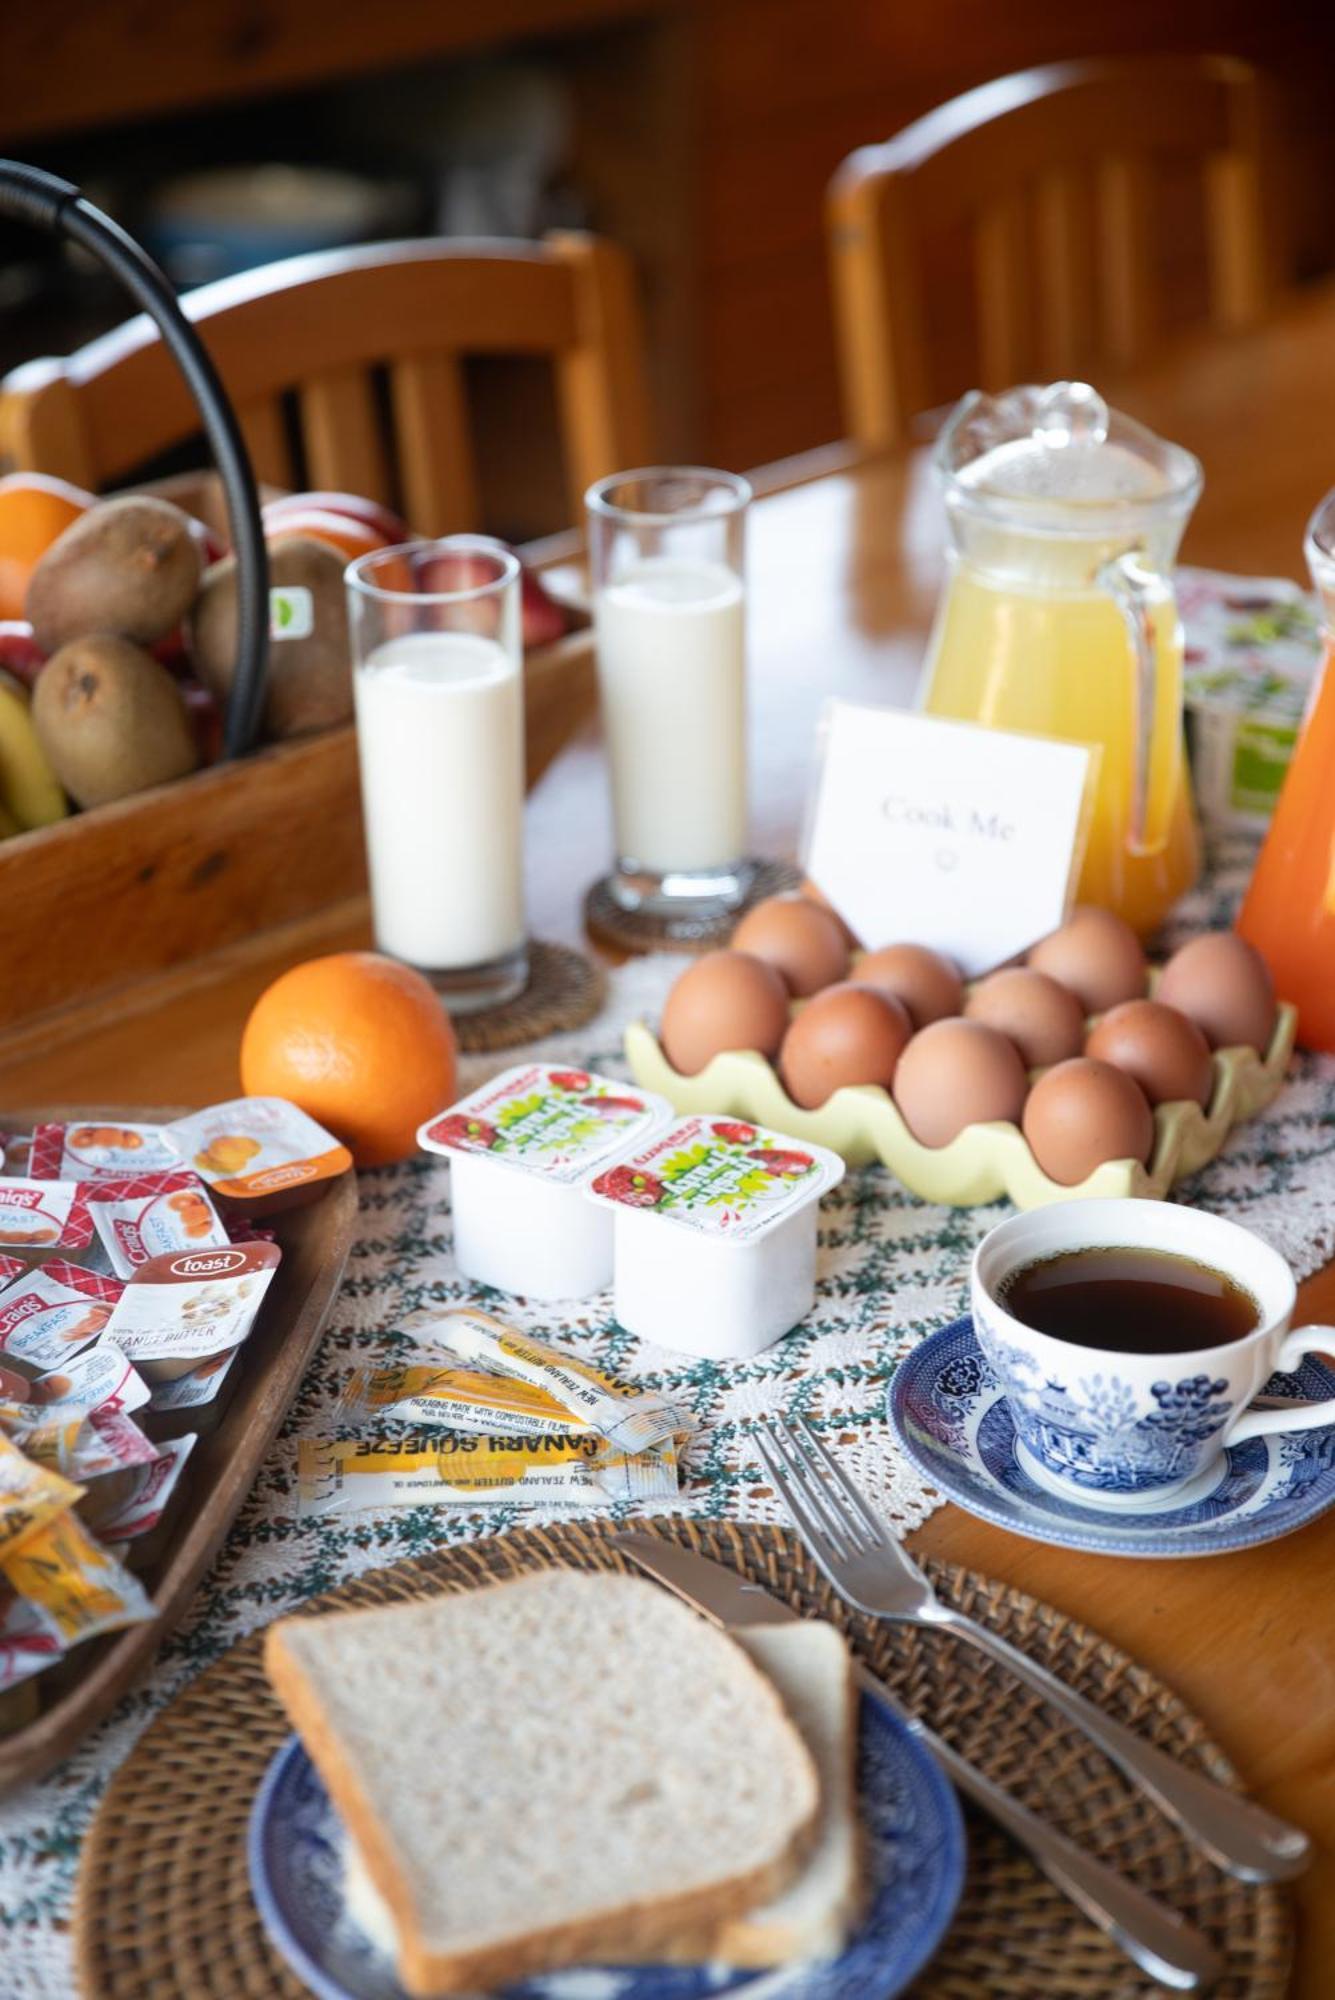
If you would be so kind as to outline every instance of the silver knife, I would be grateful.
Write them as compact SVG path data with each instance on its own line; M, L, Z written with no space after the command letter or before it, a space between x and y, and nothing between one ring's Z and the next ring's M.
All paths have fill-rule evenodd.
M884 1682L858 1663L856 1673L863 1690L886 1704L915 1736L930 1748L961 1793L989 1814L1030 1855L1042 1872L1148 1976L1178 1992L1208 1993L1225 1971L1223 1960L1199 1930L1098 1859L1081 1850L980 1771L901 1706ZM801 1615L755 1582L664 1537L637 1531L624 1531L611 1544L638 1567L716 1623L726 1627L801 1622Z

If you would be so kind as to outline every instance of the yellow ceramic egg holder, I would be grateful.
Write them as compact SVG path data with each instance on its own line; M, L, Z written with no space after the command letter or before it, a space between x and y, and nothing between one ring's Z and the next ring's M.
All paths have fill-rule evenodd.
M1075 1187L1060 1184L1043 1173L1019 1127L1007 1121L970 1124L945 1147L927 1148L913 1137L888 1092L880 1086L844 1086L817 1110L804 1110L788 1098L775 1067L755 1051L719 1053L698 1075L684 1076L673 1070L651 1028L639 1021L626 1028L625 1051L635 1081L667 1098L679 1114L705 1112L743 1118L789 1136L827 1146L853 1167L880 1160L917 1196L934 1203L968 1207L1007 1196L1020 1208L1032 1208L1063 1199L1125 1197L1162 1199L1176 1183L1214 1159L1231 1129L1266 1106L1278 1091L1294 1048L1296 1009L1282 1003L1265 1057L1249 1047L1231 1047L1214 1053L1214 1085L1207 1111L1191 1101L1170 1102L1155 1109L1155 1143L1149 1169L1132 1159L1106 1162Z

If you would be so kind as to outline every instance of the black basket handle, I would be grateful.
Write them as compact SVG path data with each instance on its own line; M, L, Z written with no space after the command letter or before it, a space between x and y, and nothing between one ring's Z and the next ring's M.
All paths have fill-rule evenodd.
M224 750L226 757L242 756L252 746L257 728L267 660L269 615L268 563L254 475L235 414L215 368L197 333L183 314L169 281L127 231L87 201L76 186L50 173L19 162L0 160L0 214L70 238L118 277L139 307L154 321L193 395L224 488L232 542L238 564L238 628L235 672L225 717Z

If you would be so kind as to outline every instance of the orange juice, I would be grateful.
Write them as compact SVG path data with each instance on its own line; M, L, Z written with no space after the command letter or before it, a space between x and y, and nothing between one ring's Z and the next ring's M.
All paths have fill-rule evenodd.
M1298 1041L1307 1048L1335 1051L1335 669L1335 636L1328 635L1320 677L1238 920L1238 929L1267 959L1281 997L1298 1007Z
M1131 823L1137 749L1136 667L1123 616L1111 595L1101 589L1022 589L1016 581L995 579L965 563L954 570L941 606L930 650L923 706L930 713L1003 729L1095 745L1099 751L1093 804L1077 899L1116 910L1143 934L1153 929L1174 899L1193 883L1200 863L1181 726L1182 632L1172 594L1166 586L1148 613L1157 665L1143 828L1137 834Z
M951 567L926 661L922 704L929 714L1089 745L1095 752L1088 837L1078 896L1122 915L1142 934L1152 930L1197 873L1199 853L1182 733L1183 638L1171 578L1178 540L1202 484L1198 461L1110 408L1088 384L1066 383L965 397L942 431L936 454L951 535Z

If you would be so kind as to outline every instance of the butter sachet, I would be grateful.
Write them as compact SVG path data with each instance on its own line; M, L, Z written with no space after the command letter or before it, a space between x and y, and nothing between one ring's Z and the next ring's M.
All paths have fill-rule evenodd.
M546 1436L588 1432L593 1428L585 1418L576 1416L549 1392L521 1380L467 1370L413 1362L387 1363L357 1369L346 1388L334 1415L339 1423L350 1425L387 1422L442 1427L473 1433L513 1436Z
M594 1435L521 1438L498 1436L408 1437L399 1441L304 1439L298 1445L298 1513L302 1517L427 1505L476 1509L506 1503L558 1508L607 1506L613 1502L659 1500L677 1495L679 1479L675 1447L669 1443L649 1453L624 1454Z
M625 1389L587 1363L565 1353L491 1315L462 1308L433 1319L425 1331L460 1358L545 1391L578 1422L621 1450L633 1454L650 1450L690 1431L690 1414L656 1391Z
M0 1433L0 1567L30 1537L72 1507L82 1494L82 1488L57 1472L28 1458L8 1437Z
M97 1543L74 1514L66 1511L24 1537L18 1546L0 1555L0 1570L18 1595L39 1607L67 1647L151 1618L154 1609L143 1587L119 1561Z

